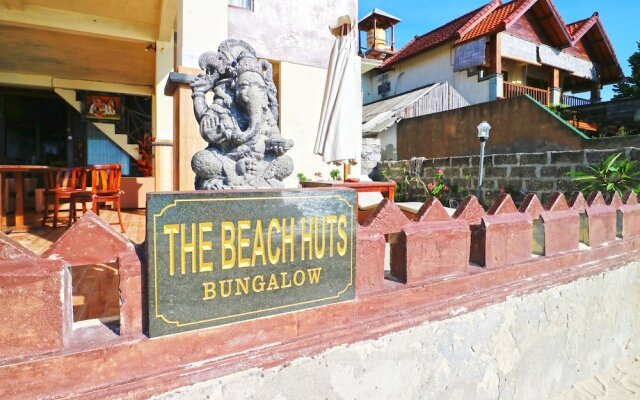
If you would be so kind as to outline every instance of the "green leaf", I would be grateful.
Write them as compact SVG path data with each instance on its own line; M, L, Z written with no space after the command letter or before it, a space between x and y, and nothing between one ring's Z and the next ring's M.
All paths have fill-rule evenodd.
M609 170L613 164L622 154L623 153L617 153L609 156L603 163L605 168L603 169L608 170Z

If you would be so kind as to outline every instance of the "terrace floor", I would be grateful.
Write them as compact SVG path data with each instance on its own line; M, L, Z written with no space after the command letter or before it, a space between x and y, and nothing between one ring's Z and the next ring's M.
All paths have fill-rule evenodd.
M29 227L28 231L13 231L9 233L9 237L19 242L19 243L40 255L46 251L67 229L67 216L65 211L62 214L57 228L52 228L51 219L48 220L46 226L42 227L42 213L36 213L33 209L25 215L25 222ZM122 210L123 223L126 231L125 235L136 244L144 242L146 225L144 209L136 209L134 210ZM116 231L120 232L116 211L108 209L100 209L100 217L106 220Z

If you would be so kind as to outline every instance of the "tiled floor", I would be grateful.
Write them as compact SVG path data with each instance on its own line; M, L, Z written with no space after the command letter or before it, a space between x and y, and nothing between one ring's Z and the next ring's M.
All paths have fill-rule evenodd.
M72 284L73 312L74 322L96 318L106 318L119 316L119 293L118 289L119 281L117 267L109 265L104 264L100 265L77 266L71 268Z

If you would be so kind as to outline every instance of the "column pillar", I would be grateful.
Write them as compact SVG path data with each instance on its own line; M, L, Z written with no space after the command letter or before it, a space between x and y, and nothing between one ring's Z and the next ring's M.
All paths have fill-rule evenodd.
M194 0L179 0L177 14L177 47L176 62L177 66L198 68L198 57L206 51L217 50L219 43L228 38L228 1Z
M176 58L177 72L187 74L198 74L202 72L199 68L198 59L201 54L207 51L216 51L220 43L228 37L228 1L194 0L179 0L177 14L177 41ZM191 90L188 85L180 84L173 93L173 105L174 113L173 184L175 190L193 190L195 175L190 167L193 154L205 148L207 144L200 136L197 122L194 115Z
M489 56L490 67L489 74L502 74L501 67L502 63L501 56L501 37L500 33L495 35L491 36L489 44Z
M593 82L591 88L591 94L590 99L592 103L596 103L601 102L601 84L598 82Z
M491 85L490 90L490 100L495 100L503 97L503 77L501 68L502 64L501 51L501 34L497 34L490 37L489 48L489 64L490 62L489 73L490 76L495 76L495 79L491 79L489 84Z
M562 91L560 83L560 70L556 68L552 68L550 74L550 88L549 92L550 96L549 103L551 105L558 104L562 104Z
M168 42L156 41L156 50L155 90L153 98L153 115L152 128L154 139L154 163L155 191L169 191L174 190L173 181L173 153L174 127L173 123L174 115L173 99L163 93L170 72L172 72L174 67L174 46L173 42Z

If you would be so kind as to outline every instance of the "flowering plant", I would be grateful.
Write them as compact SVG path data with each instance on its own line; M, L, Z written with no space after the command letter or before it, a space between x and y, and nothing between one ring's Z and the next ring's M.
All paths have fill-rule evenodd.
M436 174L435 178L430 182L426 184L427 192L429 196L437 198L441 200L444 198L446 199L450 193L450 188L445 182L444 178L445 174L443 169L439 169Z

